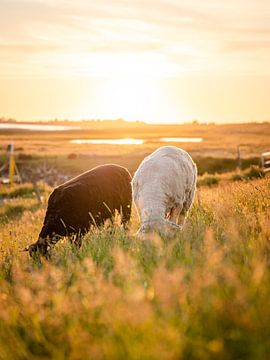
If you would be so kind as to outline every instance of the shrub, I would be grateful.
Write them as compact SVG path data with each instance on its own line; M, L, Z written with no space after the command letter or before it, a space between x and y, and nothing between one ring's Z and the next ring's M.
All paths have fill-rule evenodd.
M236 174L232 175L230 179L233 181L251 180L254 179L263 178L265 177L265 173L264 172L260 167L256 166L252 166L249 168L241 174Z
M78 155L75 153L70 153L67 157L67 158L72 160L77 159Z
M198 180L197 185L200 186L208 186L210 187L218 184L219 182L219 178L217 176L211 175L207 175L203 177Z
M3 198L11 198L9 199L18 198L30 198L35 196L35 190L32 184L26 183L25 184L9 186L5 185L1 185L0 188L0 197ZM40 188L40 193L44 193L44 188Z
M243 176L239 174L235 174L231 176L231 180L234 181L242 181L243 180Z
M263 170L257 166L252 166L245 172L244 177L247 179L254 179L261 178L265 177L265 174Z
M21 160L31 160L33 159L33 155L32 154L20 153L18 155L18 159Z

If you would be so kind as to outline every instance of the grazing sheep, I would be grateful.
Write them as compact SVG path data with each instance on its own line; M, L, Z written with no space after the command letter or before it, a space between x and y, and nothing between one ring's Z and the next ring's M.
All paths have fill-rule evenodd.
M75 235L75 243L79 248L81 244L81 235L85 234L89 229L91 225L101 226L105 220L110 219L114 216L116 209L121 215L121 221L125 227L130 218L132 199L131 176L127 169L117 165L110 164L99 166L76 177L55 188L51 194L48 201L48 206L43 225L37 241L28 248L31 256L37 251L43 255L47 255L49 249L51 244L55 244L61 237Z
M188 153L183 150L173 146L165 146L158 149L143 160L136 172L132 181L133 193L133 200L136 206L141 222L141 226L137 234L141 237L146 233L154 230L164 235L170 236L175 234L183 225L188 211L192 204L196 186L197 170L196 166Z

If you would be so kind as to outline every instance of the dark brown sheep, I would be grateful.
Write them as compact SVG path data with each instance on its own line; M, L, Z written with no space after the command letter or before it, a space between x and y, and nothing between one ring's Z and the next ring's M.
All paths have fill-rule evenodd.
M28 248L31 256L38 251L38 254L47 255L51 244L55 244L62 236L75 236L75 244L79 247L81 244L81 235L84 235L89 229L91 225L99 226L103 224L105 220L110 219L114 216L116 209L121 215L121 221L125 227L130 218L132 199L131 176L127 169L118 165L108 164L99 166L76 177L55 188L51 194L48 201L48 206L43 225L37 241Z

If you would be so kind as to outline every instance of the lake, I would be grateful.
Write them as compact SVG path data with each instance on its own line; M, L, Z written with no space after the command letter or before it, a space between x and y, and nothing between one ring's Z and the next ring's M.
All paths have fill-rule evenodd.
M120 145L140 145L144 143L144 140L139 139L125 138L123 139L75 139L70 141L71 143L76 144L101 144Z
M31 131L58 131L73 130L77 130L81 128L78 126L71 126L57 125L29 124L8 123L0 123L0 130L3 129L7 130L8 129L28 130Z
M128 138L122 138L118 139L74 139L70 141L71 143L76 144L98 144L117 145L141 145L143 144L147 141L142 139ZM189 137L191 138L183 137L170 137L166 138L162 138L156 139L160 142L164 142L169 143L167 142L180 143L196 143L201 142L204 140L201 138L197 138Z
M163 137L165 138L160 138L160 141L163 142L167 142L184 143L186 142L191 143L198 143L203 141L203 139L202 138L192 137Z

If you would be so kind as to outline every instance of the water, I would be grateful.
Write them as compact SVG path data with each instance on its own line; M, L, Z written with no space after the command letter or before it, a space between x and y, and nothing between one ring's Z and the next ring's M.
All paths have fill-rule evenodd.
M167 142L184 143L198 143L203 141L203 139L202 138L188 137L166 137L164 138L160 138L160 141L163 142Z
M71 143L76 144L100 144L119 145L140 145L144 143L144 140L138 139L128 138L125 138L121 139L75 139L70 141Z
M16 129L20 130L39 131L56 131L75 130L80 129L80 127L78 126L71 126L57 125L29 124L8 123L7 123L0 123L0 130L3 129Z
M118 139L74 139L70 141L71 143L76 144L94 144L99 145L97 144L118 145L141 145L143 144L147 141L142 139L128 138L122 138ZM159 142L166 142L166 143L170 142L177 143L198 143L203 141L203 139L201 138L195 138L189 137L191 138L183 137L168 137L164 138L160 138L156 140Z

